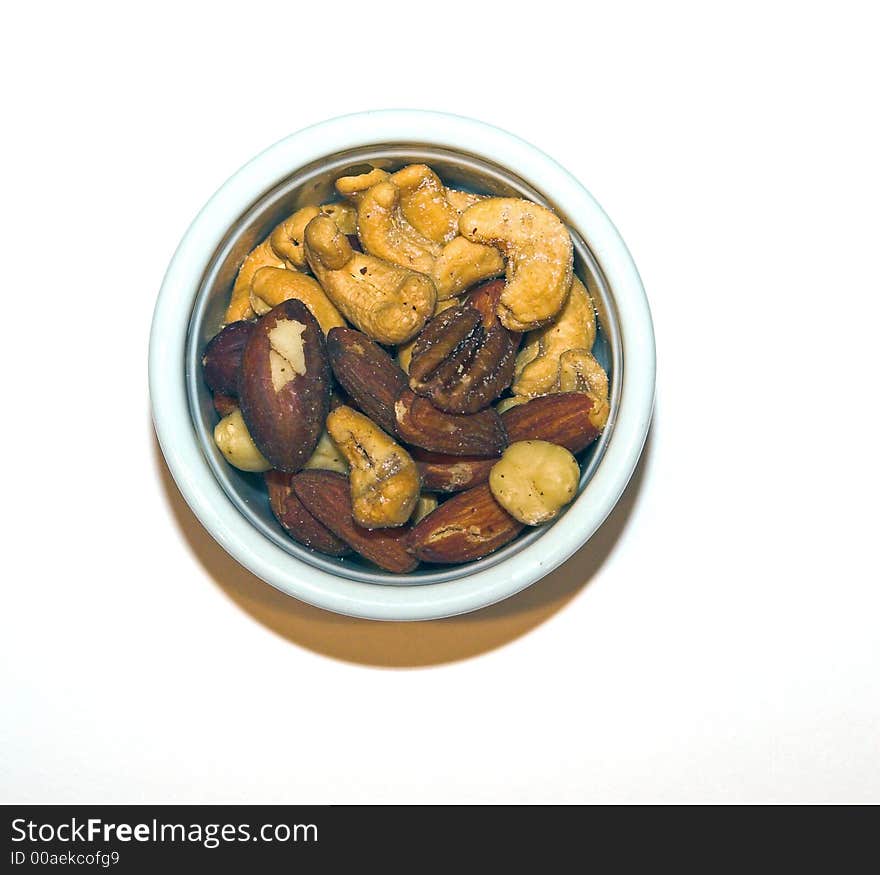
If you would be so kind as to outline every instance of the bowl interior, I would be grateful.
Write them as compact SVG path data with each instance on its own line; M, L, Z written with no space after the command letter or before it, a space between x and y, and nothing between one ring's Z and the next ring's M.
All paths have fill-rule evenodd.
M420 585L455 580L496 564L534 542L555 523L527 530L511 544L480 560L458 566L424 566L407 575L389 574L356 557L339 559L324 556L296 543L284 531L271 513L262 475L242 472L230 466L213 443L213 430L218 418L201 372L201 356L207 341L219 331L237 270L249 251L267 236L275 225L301 206L337 200L333 185L337 177L362 172L372 166L394 170L410 163L428 163L450 187L492 195L523 197L554 209L569 226L574 243L576 272L589 290L598 312L598 331L593 353L609 374L611 415L601 438L579 455L582 471L578 494L583 492L600 461L615 426L620 399L623 354L614 299L596 260L580 235L549 195L536 189L525 180L482 158L457 151L412 144L380 144L338 153L291 173L282 183L258 196L233 225L209 262L197 292L188 329L186 359L186 385L192 422L209 465L231 502L246 519L269 540L307 564L353 580L386 585Z

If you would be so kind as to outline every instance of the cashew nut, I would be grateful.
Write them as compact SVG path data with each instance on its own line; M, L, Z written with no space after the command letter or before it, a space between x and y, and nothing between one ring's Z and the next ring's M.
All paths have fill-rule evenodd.
M404 343L418 333L433 312L436 301L436 291L432 280L420 273L405 269L373 256L355 252L346 237L329 217L318 216L308 224L305 234L307 259L312 270L329 298L349 321L374 340L384 344L396 345Z
M304 233L306 225L319 214L330 216L344 234L355 234L357 230L357 210L349 203L329 203L319 206L304 206L274 228L269 238L271 248L291 269L308 270L304 247Z
M570 350L583 350L588 351L592 348L596 334L596 319L591 298L582 282L575 275L566 303L556 318L549 325L526 334L522 348L517 356L515 368L516 374L513 389L514 393L532 397L564 390L560 389L560 360L563 354Z
M397 348L397 357L398 363L403 371L408 373L413 350L416 340L415 338ZM461 301L457 298L451 298L443 300L438 300L433 311L432 318L447 309L458 306Z
M426 236L409 222L403 208L404 194L393 181L397 175L410 172L410 168L405 168L392 177L377 184L363 194L358 203L358 233L366 251L389 262L429 275L434 281L440 299L451 297L479 281L501 274L504 269L504 262L500 252L495 248L474 243L456 235L443 245ZM450 214L456 212L443 200ZM416 212L415 207L410 202L410 212Z
M486 195L480 195L453 189L446 189L446 195L447 201L457 212L461 213L474 204L482 200L486 199Z
M421 494L416 504L409 522L411 525L415 525L434 510L438 507L438 500L435 495L427 494Z
M342 177L336 180L335 187L339 194L356 205L365 192L378 183L388 179L389 173L381 168L375 168L363 174Z
M408 453L368 418L350 407L343 405L330 413L327 419L327 431L351 466L350 479L353 516L358 524L370 529L385 528L404 525L412 515L420 494L420 479L416 465Z
M271 469L272 465L266 460L257 448L245 424L241 411L237 408L217 422L213 434L215 443L229 463L240 470L252 472L261 472Z
M297 299L302 301L319 323L325 335L334 327L343 327L346 323L342 316L326 295L318 282L310 276L296 271L267 267L257 271L252 280L250 300L252 308L257 315L262 315L285 300Z
M256 272L264 267L285 268L285 263L274 251L268 239L253 249L247 256L238 272L224 319L224 323L229 323L253 318L254 312L250 301L251 283Z
M496 412L500 415L514 407L525 403L531 400L528 396L514 395L509 397L501 399L495 406Z
M349 471L349 465L326 430L321 435L315 450L304 466L304 469L318 469L335 471L347 475Z
M590 396L595 404L589 415L590 422L600 431L605 427L610 411L608 396L609 386L606 372L592 354L585 349L575 349L564 352L560 359L559 374L559 392L580 392Z
M573 246L567 227L550 210L525 200L512 198L489 198L469 207L460 217L460 229L463 236L476 243L495 245L507 256L507 284L499 302L498 315L503 325L513 331L525 331L540 327L559 312L564 304L572 283L573 269Z
M357 210L352 204L343 202L335 202L321 205L320 209L321 213L328 216L333 219L340 231L347 235L353 235L357 233Z
M512 443L491 470L489 480L491 492L500 505L516 519L528 525L538 525L556 517L561 509L575 497L580 475L580 469L574 456L565 448L545 441L531 440Z
M459 212L448 201L444 184L431 168L423 164L406 166L390 176L390 181L400 190L400 208L403 216L412 228L425 237L437 243L447 243L458 235L458 224Z

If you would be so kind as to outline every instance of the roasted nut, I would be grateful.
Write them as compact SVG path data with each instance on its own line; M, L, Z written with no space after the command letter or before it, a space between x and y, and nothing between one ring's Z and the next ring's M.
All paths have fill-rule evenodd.
M212 397L213 405L216 411L222 418L239 409L237 398L232 396L220 393L214 393Z
M527 525L539 525L556 517L561 509L574 498L580 476L580 470L576 460L568 450L555 444L544 441L531 440L512 443L492 469L488 480L492 494L501 506L516 519Z
M473 242L497 246L507 258L507 284L500 299L499 319L511 331L524 331L539 327L554 317L564 304L572 283L573 246L566 226L548 209L524 200L512 198L489 198L469 207L460 217L460 228L462 235Z
M363 333L347 328L334 328L327 337L327 349L329 361L335 377L350 397L355 406L387 432L394 434L396 423L394 404L407 385L406 376L390 356Z
M490 408L468 415L450 414L436 408L426 399L418 396L406 389L395 404L396 432L404 441L429 451L459 456L498 456L507 443L505 430L496 412Z
M581 451L598 437L607 419L607 403L603 405L594 397L581 393L558 393L534 399L506 411L501 418L511 442L534 440L548 441L564 447L574 454Z
M425 237L438 243L447 243L458 235L458 224L459 212L448 202L444 184L433 170L424 164L408 165L390 176L390 181L400 190L400 209L405 219L414 229Z
M594 356L585 349L571 349L562 354L560 358L559 377L559 389L563 392L567 391L584 392L590 394L601 400L607 400L609 387L607 374Z
M519 534L524 526L507 513L494 498L487 483L455 495L418 523L411 531L409 539L409 551L420 560L444 564L466 562L486 556L509 542Z
M409 365L411 360L413 348L418 338L417 337L402 345L397 348L397 361L401 369L408 374ZM446 310L460 305L461 301L457 298L450 298L443 300L438 300L434 307L433 317Z
M498 249L473 243L461 237L454 237L443 245L421 233L407 221L401 208L401 190L389 179L379 183L364 193L358 203L358 233L366 251L391 263L431 276L440 299L450 297L479 281L502 273L504 269L503 259Z
M471 299L460 307L446 311L429 322L416 341L409 366L410 387L415 393L429 398L437 408L452 413L475 413L490 403L509 386L513 378L515 357L519 336L510 332L499 323L490 304L492 293L488 292Z
M448 202L457 212L461 213L474 204L482 200L486 199L486 195L480 195L469 192L446 188L446 197Z
M381 343L395 345L404 343L419 331L432 313L436 300L436 292L432 280L426 276L388 263L372 256L354 252L348 240L328 217L319 216L311 221L306 229L306 250L309 264L328 296L349 321L371 338Z
M241 470L251 472L258 472L265 471L272 467L260 452L254 442L245 423L240 410L237 408L219 421L215 427L213 435L215 443L229 463Z
M237 397L238 393L239 375L243 350L253 328L253 323L241 321L228 324L207 344L202 360L204 380L213 392Z
M348 236L357 234L357 210L352 204L343 202L335 202L321 205L320 209L322 214L326 215L333 219L340 231Z
M495 409L498 414L501 415L516 406L526 403L531 399L527 396L514 395L502 399L495 405Z
M341 406L327 416L327 431L351 467L350 478L353 517L358 524L368 529L389 528L403 525L409 520L419 496L421 483L416 466L409 454L370 419L350 407Z
M274 251L269 240L265 240L253 249L244 260L238 272L224 319L225 323L251 319L255 315L251 306L250 300L251 284L253 277L258 270L265 267L285 268L285 263Z
M305 206L295 212L289 217L276 226L270 235L269 242L274 253L285 262L288 266L297 270L304 270L307 266L304 248L304 233L306 225L316 216L320 214L320 209L315 206Z
M445 493L458 492L486 482L492 467L497 461L497 457L455 456L431 452L415 448L410 451L421 476L423 489L431 491Z
M329 470L348 475L349 466L346 460L326 430L321 433L315 450L303 467L305 469L314 469Z
M274 308L257 323L244 349L239 394L242 414L255 443L274 469L292 472L298 471L314 452L328 412L330 392L330 373L320 326L302 301L288 300Z
M352 505L348 479L343 475L328 471L311 470L302 472L294 476L291 482L296 494L308 511L329 529L362 556L387 571L401 573L413 571L419 562L407 552L408 530L403 528L368 530L356 524L352 514Z
M251 303L256 315L263 315L271 309L286 300L298 299L302 301L317 320L323 332L328 333L332 328L346 325L345 320L314 278L295 271L275 268L261 268L253 277L251 288Z
M271 470L264 474L271 509L277 520L294 540L322 553L337 557L346 555L352 552L347 543L340 539L308 512L293 490L291 484L292 475L286 472Z
M357 204L364 193L375 185L388 179L389 173L381 168L374 168L362 174L345 176L336 180L335 187L338 193L343 197Z
M435 496L428 494L421 494L416 504L409 522L414 525L438 507L438 501Z
M571 350L589 351L592 347L596 337L596 320L592 301L584 285L578 278L574 276L570 293L563 308L555 319L545 327L528 333L524 339L524 344L516 359L516 376L513 386L515 392L521 395L536 396L558 391L570 391L560 385L560 360L564 353Z

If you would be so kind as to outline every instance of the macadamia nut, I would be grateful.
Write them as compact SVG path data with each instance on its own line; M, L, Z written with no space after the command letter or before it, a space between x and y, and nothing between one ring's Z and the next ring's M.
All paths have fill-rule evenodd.
M544 441L531 440L512 443L491 470L489 481L491 491L498 503L517 520L528 525L539 525L556 517L561 509L575 498L580 475L578 463L570 452L563 447Z
M222 418L217 424L214 430L214 441L228 462L240 470L251 472L260 472L269 470L273 467L263 456L257 448L246 426L240 410L236 408L232 413Z

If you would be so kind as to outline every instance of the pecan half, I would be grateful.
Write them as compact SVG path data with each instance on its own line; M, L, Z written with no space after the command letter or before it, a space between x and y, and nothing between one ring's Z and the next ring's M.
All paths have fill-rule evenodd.
M475 413L488 405L513 382L515 358L520 336L501 325L495 314L498 295L505 285L498 280L476 290L465 304L443 312L429 322L416 340L409 367L410 387L416 394L429 398L436 407L447 412L460 414Z

